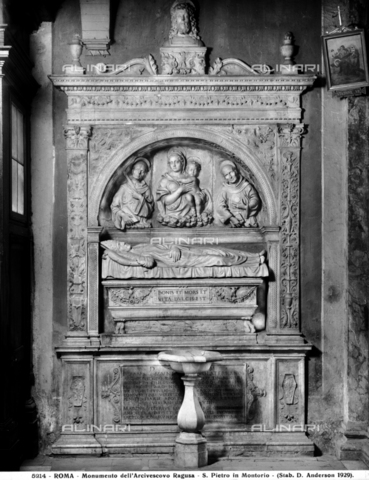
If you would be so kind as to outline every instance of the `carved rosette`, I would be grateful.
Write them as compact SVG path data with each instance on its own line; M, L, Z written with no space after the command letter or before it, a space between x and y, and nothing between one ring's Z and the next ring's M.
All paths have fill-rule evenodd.
M281 254L280 277L281 313L280 324L281 328L290 328L297 329L299 322L299 153L289 150L282 153L281 158L282 163L281 202Z
M68 198L68 323L70 331L85 331L87 326L86 297L86 255L87 233L87 155L88 141L91 131L91 127L67 127L65 131L68 167L68 178L67 182Z

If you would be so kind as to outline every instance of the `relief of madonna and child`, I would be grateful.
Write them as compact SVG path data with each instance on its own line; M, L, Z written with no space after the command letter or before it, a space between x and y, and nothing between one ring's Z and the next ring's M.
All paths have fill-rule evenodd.
M187 159L181 148L173 147L168 153L167 172L162 176L156 192L156 198L158 210L158 221L166 226L173 227L186 227L205 226L211 223L213 219L212 213L213 207L212 197L208 189L204 189L200 188L199 176L201 169L201 165L197 157L190 157Z
M210 225L213 221L214 209L216 217L216 223L228 227L258 227L257 215L260 210L261 204L260 198L255 188L246 179L233 161L225 160L214 166L219 178L219 190L214 208L213 197L209 189L201 186L199 176L206 179L212 175L206 162L206 168L202 171L203 162L197 157L190 155L186 156L183 149L176 147L169 150L166 156L166 164L160 162L161 167L156 172L157 181L154 182L154 193L150 183L147 179L152 168L151 163L145 157L139 157L134 160L124 182L115 194L111 205L112 219L116 228L122 230L134 228L152 228L152 218L155 212L157 221L164 226L175 228L182 227L202 227Z

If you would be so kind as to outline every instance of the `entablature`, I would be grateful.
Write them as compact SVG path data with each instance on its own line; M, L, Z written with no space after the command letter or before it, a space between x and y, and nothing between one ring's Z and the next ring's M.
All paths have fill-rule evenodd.
M239 123L298 123L301 119L301 106L300 95L313 84L316 77L312 75L280 76L265 75L235 76L160 76L136 77L102 75L78 76L50 76L54 85L68 95L68 124L89 124L156 123L163 124L174 123L193 124L206 123L210 124Z

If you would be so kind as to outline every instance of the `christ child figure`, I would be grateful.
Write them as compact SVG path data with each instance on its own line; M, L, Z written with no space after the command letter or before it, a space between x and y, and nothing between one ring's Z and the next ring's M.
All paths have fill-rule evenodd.
M202 207L204 203L204 192L200 188L200 183L198 178L201 170L201 164L195 160L191 160L188 162L187 171L188 174L191 178L191 184L192 188L189 193L193 196L195 204L196 213L197 217L201 216Z

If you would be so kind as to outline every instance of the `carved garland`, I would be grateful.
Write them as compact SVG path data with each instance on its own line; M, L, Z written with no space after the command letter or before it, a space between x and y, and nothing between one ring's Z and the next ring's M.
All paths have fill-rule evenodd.
M137 95L109 95L69 96L69 108L102 107L106 107L110 108L115 107L134 107L151 108L166 107L182 108L205 107L220 107L224 108L245 107L260 107L266 110L272 107L279 107L296 106L295 97L273 96L264 96L230 95L212 95L208 93L192 95L185 94L169 95L144 95L141 93Z
M139 288L127 287L125 288L113 289L109 289L109 297L110 303L116 306L125 305L135 305L144 304L148 301L151 294L153 290L153 287L149 288Z

